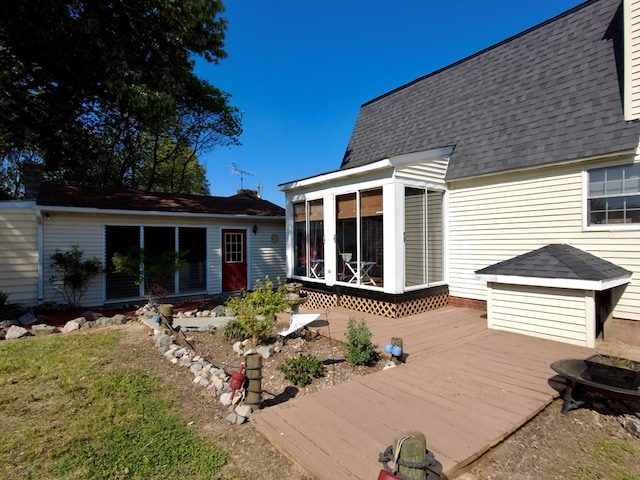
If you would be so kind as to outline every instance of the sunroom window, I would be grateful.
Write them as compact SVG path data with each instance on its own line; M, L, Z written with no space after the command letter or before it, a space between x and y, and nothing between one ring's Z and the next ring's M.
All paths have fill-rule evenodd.
M360 285L383 286L383 269L384 265L383 242L383 217L382 188L336 196L336 239L337 255L336 262L339 281Z
M294 275L303 276L318 279L324 278L324 223L323 200L321 199L305 202L300 202L293 205L294 209Z
M588 225L598 225L635 224L640 223L640 164L628 164L588 170Z
M443 192L417 188L405 187L405 230L404 234L405 260L405 287L413 287L435 284L444 280L444 248L443 225Z

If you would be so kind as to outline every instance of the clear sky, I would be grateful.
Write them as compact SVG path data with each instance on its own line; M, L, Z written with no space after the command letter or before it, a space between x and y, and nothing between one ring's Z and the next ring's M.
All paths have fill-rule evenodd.
M229 56L217 65L197 62L196 74L233 96L230 101L243 112L243 133L238 147L220 147L201 159L206 168L213 196L232 196L241 185L241 176L232 172L231 164L248 173L242 176L243 188L260 189L264 198L284 207L284 195L278 188L279 184L338 169L361 105L371 99L466 57L553 17L582 3L578 0L451 0L398 0L394 2L375 0L325 0L319 3L301 0L225 0L228 25L225 48Z

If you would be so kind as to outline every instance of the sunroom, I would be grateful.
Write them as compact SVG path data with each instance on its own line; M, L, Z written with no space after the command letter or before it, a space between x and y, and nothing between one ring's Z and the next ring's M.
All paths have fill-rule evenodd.
M445 259L446 186L444 178L452 149L446 148L391 157L366 165L327 173L279 185L286 197L287 277L302 283L308 294L308 307L315 308L341 305L355 310L385 315L396 318L440 307L447 302Z

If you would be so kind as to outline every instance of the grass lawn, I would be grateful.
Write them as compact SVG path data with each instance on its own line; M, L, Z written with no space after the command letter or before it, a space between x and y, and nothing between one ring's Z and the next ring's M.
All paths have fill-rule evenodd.
M0 479L52 478L61 479L164 479L168 478L215 479L226 460L226 454L188 428L159 378L135 367L136 353L118 348L120 333L111 329L89 334L56 335L0 342L0 408L2 412L2 427L0 431Z

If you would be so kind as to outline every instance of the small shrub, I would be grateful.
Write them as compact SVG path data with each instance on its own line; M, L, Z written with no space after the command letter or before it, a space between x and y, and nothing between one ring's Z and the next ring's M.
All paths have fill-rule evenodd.
M282 372L287 380L296 386L303 387L311 383L313 378L318 378L322 376L324 369L324 365L318 357L311 355L300 355L300 357L288 359L276 368Z
M351 317L348 322L346 335L347 337L346 351L345 356L349 363L355 365L366 365L372 362L374 354L374 350L371 341L371 332L364 319L357 323L355 318Z
M22 312L22 306L18 304L12 304L8 302L9 294L4 292L0 291L0 320L8 320L17 318Z
M284 299L285 290L284 285L280 283L277 289L267 275L264 282L257 280L253 291L243 293L241 297L232 297L227 301L226 306L234 312L245 333L245 338L251 338L254 344L256 345L265 340L271 335L273 328L275 314L280 311L284 311L288 306Z
M225 324L221 331L222 338L226 340L242 340L248 338L249 334L238 319L232 319Z
M99 260L95 257L82 261L83 253L77 245L73 245L71 250L64 252L57 250L50 256L52 263L50 267L61 275L60 279L55 275L51 275L48 282L55 285L59 283L59 290L68 305L79 306L83 295L87 291L90 281L96 276L102 273L102 267Z

